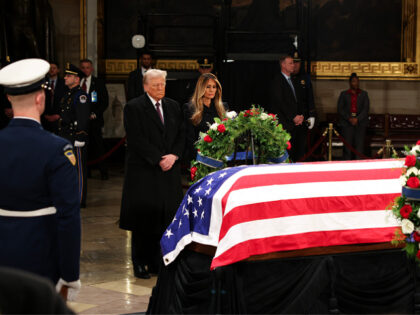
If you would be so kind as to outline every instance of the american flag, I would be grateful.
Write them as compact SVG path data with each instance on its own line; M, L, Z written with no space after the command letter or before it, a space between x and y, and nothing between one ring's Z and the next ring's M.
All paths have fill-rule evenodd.
M366 160L361 161L327 162L246 166L230 168L212 173L190 187L183 200L172 222L166 230L161 240L161 244L165 265L171 263L186 246L192 242L216 247L216 252L210 269L234 263L252 256L273 252L327 246L370 243L378 243L391 241L396 227L401 225L386 208L392 200L401 193L401 185L399 179L403 162L399 160Z

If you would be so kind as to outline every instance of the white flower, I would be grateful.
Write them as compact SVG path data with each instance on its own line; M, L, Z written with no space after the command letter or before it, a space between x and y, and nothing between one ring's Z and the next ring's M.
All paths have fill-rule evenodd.
M408 179L412 173L414 175L417 176L418 176L420 172L419 171L416 167L410 167L409 169L408 167L406 174L405 174L407 177Z
M260 119L265 120L269 118L270 116L267 114L263 112L262 114L261 112Z
M237 115L238 114L234 111L230 111L226 113L226 117L230 119L234 119Z
M401 175L399 179L401 184L401 186L406 186L407 178L405 175Z
M417 151L419 151L420 153L420 145L416 145L411 149L410 153L414 155L417 155Z
M411 234L414 230L414 223L407 219L403 219L401 223L402 233L405 234Z
M217 123L213 123L210 127L211 130L217 131L217 128L219 124Z

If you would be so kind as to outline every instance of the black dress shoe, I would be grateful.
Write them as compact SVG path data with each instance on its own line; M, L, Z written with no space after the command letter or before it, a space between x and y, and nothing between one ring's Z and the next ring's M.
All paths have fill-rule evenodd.
M147 272L144 265L137 265L139 266L134 266L134 273L135 277L143 279L150 279L151 277L148 271Z

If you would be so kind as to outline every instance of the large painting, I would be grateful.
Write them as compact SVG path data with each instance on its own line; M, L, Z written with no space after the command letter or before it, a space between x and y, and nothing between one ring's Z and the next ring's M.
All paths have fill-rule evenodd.
M312 25L310 34L312 59L322 61L360 61L397 62L401 61L401 54L402 4L403 0L312 0Z
M109 96L109 105L107 109L104 113L104 117L105 125L103 135L104 138L121 138L125 136L125 132L123 124L123 111L126 101L125 91L124 84L117 84L114 83L110 84L106 84Z

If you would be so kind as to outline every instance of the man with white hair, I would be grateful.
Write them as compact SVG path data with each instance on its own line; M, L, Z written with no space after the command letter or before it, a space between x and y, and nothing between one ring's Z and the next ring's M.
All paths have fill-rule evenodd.
M150 279L150 273L157 273L160 259L160 248L159 241L164 231L171 221L183 197L181 182L179 159L184 147L185 133L182 114L179 104L175 101L165 97L166 71L151 69L146 72L143 78L144 94L129 101L124 109L124 123L127 139L127 147L126 166L120 220L120 228L132 231L132 258L135 277Z
M0 146L7 149L7 154L0 154L0 238L0 266L11 267L31 272L49 279L60 289L64 285L69 287L69 299L73 299L80 289L79 270L81 230L76 161L71 143L44 130L40 123L40 117L45 108L45 75L51 66L43 59L24 59L11 64L0 70L0 85L4 85L6 94L12 105L14 117L6 128L0 131Z

